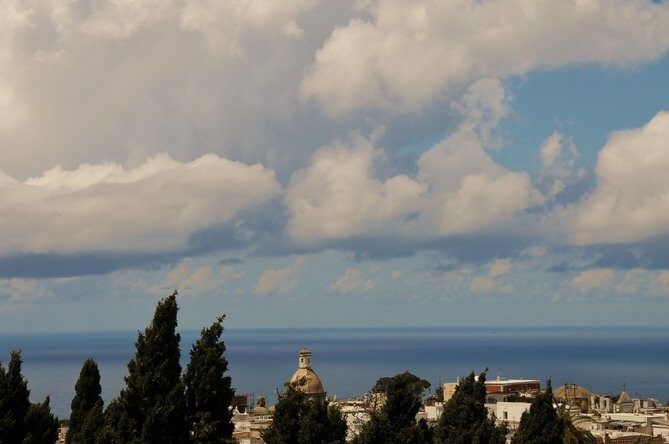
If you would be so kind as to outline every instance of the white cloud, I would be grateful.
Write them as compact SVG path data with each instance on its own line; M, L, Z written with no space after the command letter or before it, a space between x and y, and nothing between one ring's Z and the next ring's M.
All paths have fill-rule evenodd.
M217 274L211 265L207 265L195 266L191 259L184 259L173 267L167 275L164 281L151 287L148 292L154 294L163 294L177 288L183 296L198 295L204 291L219 288L233 281L243 278L246 273L242 270L238 270L231 266L223 265Z
M0 164L5 172L20 178L39 173L59 162L69 169L83 162L113 161L133 166L162 151L178 159L190 159L211 151L245 162L282 163L287 155L277 143L277 134L290 130L298 103L299 82L316 46L302 36L301 18L319 3L312 0L289 0L278 2L259 0L145 0L81 1L1 0L0 5L0 147ZM317 15L317 23L327 32L338 19L340 13ZM289 157L306 158L307 148L291 148Z
M656 287L658 287L660 291L665 293L669 291L669 271L666 271L666 270L659 273L655 281Z
M361 272L357 269L353 268L347 268L343 275L336 280L330 287L331 290L343 293L361 292L362 293L366 292L376 287L378 281L370 279L365 279Z
M595 269L585 270L571 280L570 286L582 290L586 290L603 287L611 283L615 276L614 270L607 268L597 268Z
M295 289L297 286L299 274L304 264L304 258L300 258L296 259L293 265L285 268L277 269L271 269L264 271L255 285L253 291L255 295L281 294L285 294Z
M294 176L286 192L286 198L292 214L289 231L295 238L306 240L315 240L321 238L341 238L364 233L374 230L379 233L388 231L402 222L404 218L419 210L428 186L404 175L395 176L383 182L371 176L375 157L380 156L380 151L374 148L369 140L355 133L350 144L338 143L332 146L322 148L314 156L311 164L306 170L298 171Z
M495 126L506 113L507 96L501 84L495 79L486 79L473 85L455 106L462 114L464 120L452 134L423 153L418 160L416 176L399 175L383 180L374 177L373 161L383 152L373 146L374 138L367 139L355 133L348 144L340 143L323 148L316 153L310 166L296 173L286 193L288 205L291 210L290 234L296 239L309 240L371 234L397 234L412 236L449 235L469 233L511 220L518 213L543 201L543 196L534 187L528 173L509 171L494 161L486 151L484 144L490 140Z
M211 266L200 266L182 282L182 288L189 290L197 290L209 288L213 285L213 272Z
M509 273L512 269L512 265L511 260L507 259L499 259L494 262L490 267L489 272L489 277L496 278L504 275Z
M23 302L40 300L41 299L53 297L53 292L44 286L40 281L33 279L24 279L15 278L0 280L0 294L4 294L8 299L9 302Z
M567 137L561 133L556 131L544 140L540 148L540 152L542 164L539 174L538 180L546 195L550 197L554 197L561 193L568 185L583 177L585 170L578 168L578 160L580 153L572 139Z
M599 154L596 168L597 188L576 207L572 209L571 240L578 244L609 243L623 243L636 241L667 232L669 224L669 154L667 143L669 136L669 111L659 113L643 127L613 133Z
M542 161L545 167L549 167L553 165L560 154L562 149L562 144L563 136L559 133L555 132L545 140L542 145L540 149Z
M509 292L511 287L506 286L498 288L498 278L502 277L511 272L513 266L510 259L497 259L490 265L487 276L473 276L470 282L470 290L481 293L488 293L497 288L502 291Z
M649 272L642 269L631 269L624 273L622 281L618 287L620 292L630 294L637 294L641 291L644 291L651 286L648 285L651 280L649 277Z
M297 19L317 3L313 0L289 0L278 2L261 0L239 1L194 0L187 3L181 15L181 25L186 29L202 32L214 48L223 47L235 55L240 56L244 55L243 43L254 33L261 31L267 33L268 31L276 35L292 38L301 36L304 32L297 23Z
M315 98L329 113L338 115L357 108L366 107L401 110L417 110L471 82L484 77L504 77L524 74L535 69L553 68L578 63L627 64L656 59L669 48L669 5L648 2L610 1L575 1L567 2L514 0L503 2L484 2L425 0L407 3L401 0L379 0L368 3L369 19L354 18L345 26L336 28L316 55L315 60L302 84L301 91L303 98Z
M57 167L22 182L0 172L0 230L4 233L0 243L0 252L73 252L107 250L120 251L163 251L184 247L190 234L196 230L229 220L239 211L260 203L276 195L281 190L272 172L259 165L247 165L212 155L207 155L187 163L177 162L165 154L148 160L137 168L127 169L115 164L83 165L73 171Z
M238 270L231 266L223 265L220 270L220 280L223 282L227 282L229 281L242 279L246 274L244 270Z
M482 276L476 276L471 280L470 285L470 290L483 293L491 292L495 288L497 284L496 280L488 277Z

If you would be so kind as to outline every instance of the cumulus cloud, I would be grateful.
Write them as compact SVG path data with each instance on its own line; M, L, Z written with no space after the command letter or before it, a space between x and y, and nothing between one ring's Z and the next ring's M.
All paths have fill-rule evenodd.
M288 267L277 269L269 269L264 271L255 285L253 290L254 294L264 296L270 294L285 294L293 290L297 287L299 274L304 264L304 258L301 257L296 259L293 265Z
M378 281L371 279L365 279L360 270L353 268L347 268L343 275L336 280L330 287L331 290L341 292L339 293L366 292L376 287Z
M669 6L664 3L616 1L577 1L565 2L516 0L504 2L485 2L421 0L409 3L401 0L379 0L367 3L368 18L354 18L345 26L336 28L316 55L315 60L301 86L302 97L316 99L330 114L339 115L358 108L379 108L393 110L417 110L471 82L488 76L505 77L524 74L535 69L551 68L578 63L628 64L657 58L669 48Z
M54 293L45 286L39 280L29 279L13 278L0 280L0 295L4 295L8 301L16 303L30 301L34 301L46 298L53 297Z
M33 252L140 251L166 251L185 247L191 232L228 220L241 210L254 206L276 195L280 190L273 173L260 165L248 165L232 161L213 155L206 155L188 163L177 162L165 154L149 159L137 168L128 169L116 164L82 165L71 171L57 166L39 176L21 181L0 172L0 228L4 234L0 243L0 253Z
M497 283L496 280L489 277L483 276L475 276L470 283L470 289L477 292L484 293L491 292L495 288Z
M540 154L542 165L538 175L538 179L539 185L544 192L546 196L553 198L559 195L568 187L584 177L587 174L583 168L579 168L578 161L580 153L573 140L560 132L556 131L544 140L540 148Z
M489 293L498 287L498 279L504 276L511 272L513 266L510 259L498 259L490 264L487 275L474 276L470 281L470 290L480 293ZM503 289L507 290L511 287L506 287Z
M568 214L573 218L571 225L571 240L578 244L611 243L627 243L642 240L655 235L666 233L669 225L669 177L666 172L669 168L669 151L666 146L669 135L669 112L664 111L657 114L643 127L613 133L599 154L596 169L597 182L596 189Z
M424 152L417 161L417 174L413 177L402 174L381 180L374 176L374 160L383 152L373 146L374 138L367 139L355 133L349 143L340 143L320 149L308 167L296 173L286 193L288 205L291 210L290 233L294 238L305 240L342 238L350 236L399 234L407 236L447 236L471 233L512 219L514 215L543 201L543 195L534 188L530 175L524 172L513 172L496 163L486 150L486 144L499 120L506 114L508 97L498 79L485 79L471 86L460 101L453 105L462 113L463 120L453 133Z
M231 266L223 265L217 274L211 265L194 266L192 259L184 259L173 267L166 276L164 282L153 286L147 292L157 294L163 294L174 289L183 290L182 294L186 296L191 295L197 295L206 290L217 288L236 280L243 278L246 273L242 270L238 270Z
M359 135L353 135L350 143L340 143L320 149L314 156L311 165L305 170L297 172L286 192L286 198L292 213L289 231L296 239L313 240L321 238L343 238L375 230L379 233L386 231L420 209L424 196L427 191L427 185L402 174L383 181L373 177L373 161L380 153L369 140Z
M213 152L248 162L285 162L287 153L277 151L277 134L291 128L293 115L297 107L300 77L314 50L302 36L301 17L319 3L312 0L289 0L278 3L261 0L210 1L206 0L67 1L3 0L0 4L0 146L0 166L17 178L33 175L58 163L71 168L83 162L97 163L108 160L135 165L160 151L182 160ZM334 14L317 16L319 25L330 30ZM292 146L291 157L307 156Z
M615 276L614 270L606 268L599 268L595 269L585 270L571 280L570 285L571 286L580 290L586 290L603 287L611 283Z
M489 272L489 277L496 278L508 274L512 268L512 264L511 260L507 259L499 259L494 262L490 267Z
M231 266L225 265L220 268L220 278L222 282L226 282L235 280L242 279L246 274L244 270L239 270Z
M664 291L668 291L669 289L669 271L664 271L660 273L659 273L656 279L657 285Z
M217 48L222 46L232 53L237 56L244 56L244 49L243 42L251 36L245 33L267 32L292 38L301 36L304 31L297 23L297 19L317 3L313 0L291 0L279 2L271 2L259 0L243 1L227 1L198 0L187 2L180 17L180 24L186 29L202 32L206 37L212 47Z

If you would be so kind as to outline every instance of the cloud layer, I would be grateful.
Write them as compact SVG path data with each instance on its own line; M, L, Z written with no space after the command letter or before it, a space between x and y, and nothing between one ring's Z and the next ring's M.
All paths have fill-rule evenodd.
M578 63L628 64L659 58L669 47L669 12L666 5L619 0L607 2L587 1L569 1L565 2L516 0L504 2L484 2L423 0L407 3L401 0L381 0L366 3L369 19L354 18L347 25L335 29L316 55L315 61L301 86L302 97L315 99L334 116L360 108L380 108L388 110L419 110L439 98L450 94L472 81L490 76L505 77L524 74L532 70L558 67Z
M515 116L509 79L577 64L630 67L658 59L669 49L669 5L663 2L514 0L501 2L371 0L366 2L290 0L278 4L253 0L228 1L139 0L134 2L0 0L0 230L0 276L51 276L104 273L120 268L179 263L183 258L227 248L245 249L252 254L282 255L336 249L356 252L356 259L405 256L432 249L462 260L497 264L476 286L483 291L509 271L501 260L535 243L583 245L624 243L626 250L599 250L588 266L607 268L626 267L660 267L669 262L645 244L642 256L637 244L665 234L669 217L666 144L669 116L663 111L642 127L614 133L602 149L594 172L580 164L580 150L566 128L549 128L524 163L504 154L509 147L500 126ZM256 285L258 295L289 289L295 267L275 267ZM192 271L190 283L211 282L220 274L217 267ZM338 289L366 281L350 270ZM595 189L572 190L590 177Z
M129 252L168 251L184 247L190 235L196 230L229 220L238 212L272 198L281 190L272 172L259 165L247 165L227 160L211 154L187 163L178 162L165 155L152 158L137 168L126 169L116 164L82 165L74 170L65 170L58 166L40 176L21 181L4 174L0 174L0 228L5 234L0 242L0 252L7 253L84 252L105 250Z

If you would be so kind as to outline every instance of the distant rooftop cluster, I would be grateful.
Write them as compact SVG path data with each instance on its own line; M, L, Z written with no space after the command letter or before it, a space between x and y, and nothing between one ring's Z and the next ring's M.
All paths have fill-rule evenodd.
M577 384L566 384L553 390L555 408L567 412L576 428L590 432L601 444L633 444L641 442L651 444L669 444L669 408L657 399L634 395L625 389L619 395L597 394ZM508 425L511 435L520 423L521 417L528 410L534 398L545 390L539 379L498 378L485 381L486 407L489 413L499 423ZM265 396L238 396L234 407L235 441L244 444L263 444L262 433L272 422L273 405L267 408ZM372 411L383 404L383 394L370 393L346 398L328 397L329 402L339 407L345 415L348 426L348 438L352 440L369 419ZM313 367L311 351L305 347L298 352L298 367L288 382L310 396L327 397L323 383ZM434 396L426 398L416 420L425 419L434 426L444 410L444 405L455 393L456 388L460 382L459 378L453 382L446 382L440 388L443 394L440 399Z

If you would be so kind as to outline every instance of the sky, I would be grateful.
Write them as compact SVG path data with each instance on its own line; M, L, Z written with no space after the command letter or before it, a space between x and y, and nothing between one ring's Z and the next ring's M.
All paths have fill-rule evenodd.
M669 304L669 3L660 1L596 0L440 0L287 0L280 2L260 0L0 0L0 331L134 330L146 326L157 300L179 289L180 327L197 330L225 312L228 328L292 327L516 325L666 325Z

